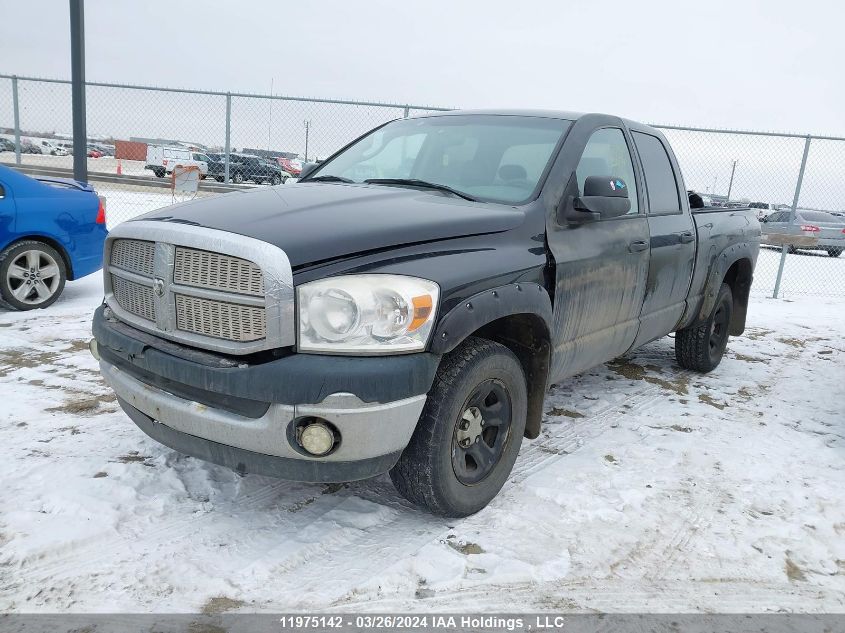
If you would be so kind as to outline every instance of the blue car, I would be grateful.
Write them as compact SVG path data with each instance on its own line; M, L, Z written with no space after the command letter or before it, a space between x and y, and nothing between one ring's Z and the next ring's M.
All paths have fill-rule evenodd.
M105 212L102 202L91 185L70 179L52 178L32 178L0 164L0 302L13 309L24 310L48 307L59 297L67 280L79 279L98 270L102 264L103 245L107 234Z

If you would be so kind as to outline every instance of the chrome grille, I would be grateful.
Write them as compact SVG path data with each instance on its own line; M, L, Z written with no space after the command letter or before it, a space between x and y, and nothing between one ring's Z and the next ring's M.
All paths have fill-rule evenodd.
M266 336L266 324L265 309L185 295L176 294L176 323L178 330L232 341L245 342L261 339Z
M256 264L247 260L224 254L176 246L175 252L174 273L173 280L175 284L206 288L227 292L257 296L264 296L263 273Z
M111 265L125 270L152 277L154 273L154 261L155 243L150 241L119 239L113 242L111 253Z
M122 278L112 274L111 279L112 288L114 296L120 306L129 312L147 320L155 322L156 318L156 310L152 288Z

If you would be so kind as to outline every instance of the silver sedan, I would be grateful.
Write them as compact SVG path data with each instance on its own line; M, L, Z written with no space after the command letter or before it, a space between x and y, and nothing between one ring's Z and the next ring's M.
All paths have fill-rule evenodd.
M761 226L764 242L777 245L787 244L789 253L794 253L798 250L824 250L832 257L838 257L845 249L845 217L822 211L796 209L794 219L790 211L780 211L771 214L761 220Z

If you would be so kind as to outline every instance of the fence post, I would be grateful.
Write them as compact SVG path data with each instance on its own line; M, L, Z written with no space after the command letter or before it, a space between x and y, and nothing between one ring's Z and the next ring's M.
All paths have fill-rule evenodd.
M808 135L805 141L802 159L795 190L790 215L790 222L794 221L796 211L799 199L809 151L812 136ZM788 247L786 244L782 244L782 248L778 271L772 298L778 298Z
M229 183L230 163L230 154L231 150L230 143L231 119L231 93L227 93L226 98L226 113L225 136L225 157L224 180L225 183Z
M19 111L18 86L18 77L13 75L12 80L13 119L14 121L15 148L15 161L17 165L21 165L21 149Z

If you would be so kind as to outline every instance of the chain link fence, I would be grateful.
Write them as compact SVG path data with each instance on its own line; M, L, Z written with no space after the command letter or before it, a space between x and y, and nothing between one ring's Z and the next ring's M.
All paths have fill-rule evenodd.
M147 211L191 197L258 187L297 175L303 163L325 157L373 127L393 119L448 109L426 106L158 88L89 82L86 89L89 179L106 198L110 226ZM839 257L839 242L845 248L845 177L845 138L655 125L665 132L681 164L687 188L705 196L705 201L718 206L753 206L763 221L764 242L757 265L753 293L761 295L845 296L845 256ZM5 137L7 151L0 151L0 163L16 165L30 174L72 176L71 82L0 75L0 145ZM170 156L179 161L198 160L207 166L196 193L176 190L164 161Z

